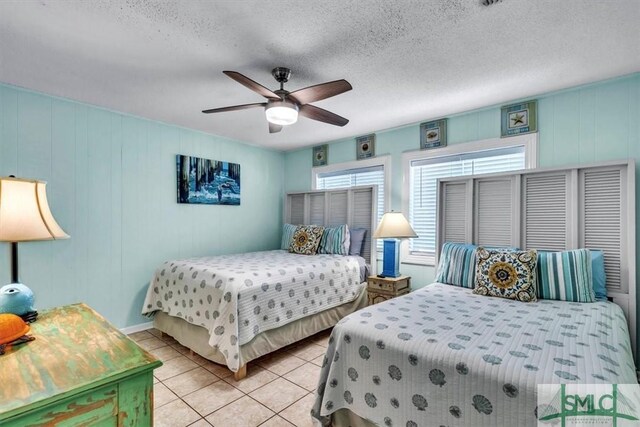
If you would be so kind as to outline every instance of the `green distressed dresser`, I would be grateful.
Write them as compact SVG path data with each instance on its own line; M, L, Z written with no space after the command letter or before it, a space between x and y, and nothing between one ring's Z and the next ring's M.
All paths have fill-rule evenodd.
M51 426L151 426L153 422L153 369L161 366L160 362L115 328L102 317L85 304L75 304L41 312L37 321L31 325L31 334L36 337L34 341L8 349L5 355L0 357L0 427Z

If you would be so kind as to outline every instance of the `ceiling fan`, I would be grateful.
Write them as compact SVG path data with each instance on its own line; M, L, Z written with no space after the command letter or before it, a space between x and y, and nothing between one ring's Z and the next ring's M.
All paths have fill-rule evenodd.
M269 123L269 133L281 132L283 126L297 122L298 114L311 119L338 126L343 126L348 123L348 119L326 110L310 105L311 102L319 101L351 90L352 86L344 79L329 82L311 86L291 92L285 90L283 86L288 80L291 74L291 69L284 67L277 67L272 70L272 75L280 84L280 89L272 91L240 73L233 71L223 71L223 73L243 85L266 98L267 102L247 104L205 110L201 111L205 114L247 109L257 107L264 107L266 116Z

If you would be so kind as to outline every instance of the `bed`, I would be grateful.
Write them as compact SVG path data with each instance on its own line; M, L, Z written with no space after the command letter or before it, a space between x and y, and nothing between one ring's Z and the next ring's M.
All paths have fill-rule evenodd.
M360 255L301 255L282 250L265 251L168 261L158 267L147 291L142 313L154 316L154 326L205 358L224 365L234 372L237 380L245 376L247 362L333 326L343 317L366 305L366 279L371 261L371 230L375 215L375 187L367 186L348 189L287 194L285 208L285 222L298 224L343 225L367 230L365 241Z
M344 409L378 425L420 426L443 425L470 426L535 426L537 421L536 385L567 382L628 384L637 382L626 320L620 307L610 301L585 304L546 300L525 303L473 294L470 289L435 283L407 295L366 308L341 320L333 330L323 365L313 414L328 425L331 413Z
M451 426L536 426L541 412L548 413L554 405L537 405L537 385L542 384L637 384L635 362L635 165L631 162L611 162L604 164L566 169L534 170L515 173L441 180L438 184L438 248L448 241L530 249L537 247L550 251L582 248L603 249L609 300L585 303L544 299L528 303L474 294L472 289L437 282L404 296L361 310L342 319L333 329L320 377L312 417L322 425Z

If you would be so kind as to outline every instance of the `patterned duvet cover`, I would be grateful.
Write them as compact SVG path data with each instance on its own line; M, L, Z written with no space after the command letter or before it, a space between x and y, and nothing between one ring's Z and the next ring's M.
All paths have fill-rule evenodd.
M323 424L328 424L333 411L344 408L381 426L470 426L535 426L537 421L536 385L551 383L600 383L637 384L626 321L621 308L610 302L582 303L542 300L535 303L525 303L476 295L469 289L436 283L406 295L366 308L344 318L334 327L324 361L312 415Z
M253 339L257 334L354 300L360 293L363 286L360 275L364 273L364 259L356 256L320 255L313 256L292 254L282 250L275 250L164 262L154 274L144 302L142 314L151 314L158 310L207 329L210 334L209 344L224 356L230 369L236 371L241 364L239 348Z

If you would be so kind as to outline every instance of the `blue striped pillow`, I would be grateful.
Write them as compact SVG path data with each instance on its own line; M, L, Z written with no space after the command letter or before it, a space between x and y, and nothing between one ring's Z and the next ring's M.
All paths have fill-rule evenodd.
M476 246L472 244L445 242L440 253L438 270L434 281L438 282L473 289L475 280L476 259L475 254Z
M539 252L537 267L537 294L539 298L577 302L595 302L595 297L592 282L591 253L587 248L567 251L557 252Z
M281 249L288 250L294 234L297 227L295 225L289 224L284 224L281 242Z
M346 224L339 226L325 228L319 248L317 253L326 254L348 255L350 246L350 233L347 225Z

